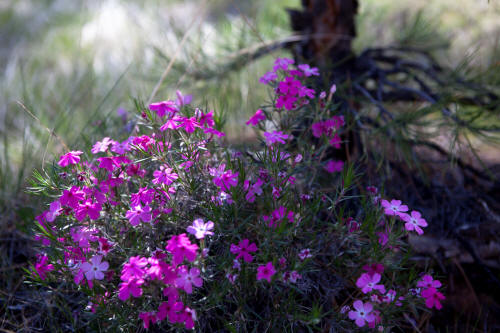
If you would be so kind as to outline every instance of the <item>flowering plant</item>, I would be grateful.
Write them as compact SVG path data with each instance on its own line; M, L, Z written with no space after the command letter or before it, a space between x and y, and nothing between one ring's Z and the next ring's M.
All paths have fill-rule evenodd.
M355 174L353 162L336 158L344 143L342 137L349 125L347 115L338 114L330 99L336 88L327 95L309 88L307 83L320 72L304 64L293 68L294 60L278 58L272 71L265 74L260 81L270 86L274 96L271 105L258 110L246 123L263 135L262 145L245 155L222 145L221 119L212 111L191 107L192 98L178 93L177 101L167 100L139 107L137 133L120 141L105 138L96 142L89 151L71 151L60 157L58 178L45 180L45 193L53 197L48 209L36 218L39 231L35 236L41 245L41 252L31 272L33 280L48 287L55 281L68 281L89 304L78 312L79 323L109 329L131 330L139 323L146 329L153 325L210 331L228 329L240 331L261 327L277 331L303 328L366 327L384 330L407 324L407 315L417 316L419 308L440 308L444 296L439 290L441 283L428 274L420 276L409 263L405 238L411 231L420 235L427 223L419 212L411 211L398 200L382 200L375 186L359 191L363 179Z

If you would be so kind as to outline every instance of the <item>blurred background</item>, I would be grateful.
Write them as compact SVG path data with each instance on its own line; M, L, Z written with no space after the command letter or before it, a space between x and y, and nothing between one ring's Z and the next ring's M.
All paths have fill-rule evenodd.
M227 140L236 143L253 139L253 134L241 125L268 98L266 87L258 83L258 78L268 70L276 57L290 55L286 50L278 49L250 62L249 57L258 47L285 39L292 34L286 8L300 8L300 0L221 0L199 1L154 0L134 1L121 0L84 1L50 0L0 0L0 224L2 241L0 245L0 290L12 290L18 285L23 259L15 260L20 245L30 242L24 235L38 210L36 199L24 193L34 169L42 170L63 152L62 140L73 150L83 149L104 136L123 140L133 125L134 97L147 102L163 74L167 74L158 89L155 100L174 99L176 89L194 96L195 104L209 107L225 115ZM368 47L395 45L417 46L431 50L442 64L472 75L488 75L488 69L500 67L500 1L484 0L361 0L354 47L358 52Z

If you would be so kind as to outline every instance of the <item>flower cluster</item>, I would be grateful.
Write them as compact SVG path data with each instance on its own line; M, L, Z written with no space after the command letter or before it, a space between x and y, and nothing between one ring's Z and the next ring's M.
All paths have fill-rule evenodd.
M382 328L397 324L406 305L416 303L440 310L444 295L437 290L442 285L427 274L417 281L400 267L408 264L399 258L406 236L413 231L420 235L427 223L418 211L411 211L398 200L384 201L374 186L361 195L351 193L354 178L352 162L334 159L330 152L341 148L347 120L331 102L332 88L329 97L310 88L311 77L319 75L318 69L303 63L295 67L293 59L277 58L273 68L259 80L272 87L275 95L273 103L256 111L246 124L257 130L262 141L245 154L222 146L220 139L224 134L218 124L223 123L216 112L192 107L192 96L177 92L177 99L154 102L147 107L138 105L135 134L115 140L105 136L90 147L68 152L61 156L57 168L61 179L47 182L52 199L43 213L36 217L37 231L35 237L42 247L32 270L32 278L41 284L59 279L74 283L74 288L87 297L93 314L102 317L105 328L114 331L135 331L139 322L146 330L152 326L192 329L203 319L212 330L228 330L227 325L264 322L278 324L266 330L279 331L278 317L293 326L309 325L308 330L319 329L323 317L344 315L351 319L342 321L346 331L356 327ZM327 309L319 317L311 302L331 304L331 298L313 285L330 280L332 273L338 281L347 281L342 287L359 295L350 306ZM131 314L125 320L116 314L125 309ZM261 313L261 308L272 309L277 313Z

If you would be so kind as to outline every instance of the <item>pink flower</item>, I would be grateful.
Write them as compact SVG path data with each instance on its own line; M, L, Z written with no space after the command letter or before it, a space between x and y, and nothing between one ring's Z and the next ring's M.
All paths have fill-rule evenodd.
M59 200L62 205L68 206L75 209L79 206L79 201L80 201L84 200L85 196L84 192L82 191L81 191L80 187L74 186L72 186L70 190L64 190Z
M157 320L156 313L154 312L143 312L139 313L139 318L143 320L143 326L145 329L149 329L150 323L155 324Z
M187 105L191 103L192 101L192 95L188 95L184 96L178 89L176 92L177 97L176 104L179 108L185 105Z
M184 321L185 327L185 328L190 330L194 328L194 321L196 321L196 313L194 309L190 309L189 307L185 307L183 312L180 315L180 322Z
M266 140L266 144L269 145L270 145L277 142L284 144L287 142L283 141L289 138L289 135L287 135L280 131L274 131L272 132L264 132L264 135Z
M178 294L174 294L177 292L174 288L169 288L171 291L172 289L176 292L170 292L170 295L168 297L168 302L164 302L160 305L158 309L157 316L158 320L164 320L168 315L169 322L174 323L179 322L179 312L183 310L184 304L178 301Z
M280 109L284 107L287 110L293 110L295 106L294 107L294 103L297 101L297 97L295 97L291 95L280 95L277 100L276 103L276 108Z
M225 164L221 164L218 168L210 168L210 174L213 178L213 183L221 188L221 190L226 192L230 190L230 187L238 185L238 172L234 173L230 170L225 170Z
M298 94L300 87L302 86L300 81L295 79L296 78L289 76L291 77L286 77L285 80L281 81L278 86L278 91L283 94L295 95Z
M56 200L50 204L50 208L45 214L45 218L47 221L48 222L53 222L57 216L59 216L62 212L61 204L59 200Z
M372 275L376 273L381 274L384 272L384 267L382 264L376 263L374 263L370 265L365 265L361 268L364 270L369 274Z
M109 137L105 137L102 141L98 141L96 142L91 150L92 153L95 154L102 152L106 152L107 151L109 146L115 143L115 141L110 139Z
M204 112L198 109L196 109L196 116L198 117L198 121L201 126L212 128L215 124L214 118L213 117L214 111L212 110L209 112L205 114Z
M405 225L405 229L409 231L413 231L413 230L417 232L417 234L421 235L424 233L421 227L425 227L428 225L426 221L426 220L421 217L421 213L417 211L412 211L410 215L406 214L402 216L402 219L406 222Z
M98 280L102 280L104 277L103 271L104 273L109 267L109 265L107 261L102 262L102 255L95 255L90 259L90 263L86 262L82 264L81 268L85 274L87 280L91 280L95 279Z
M385 200L382 200L381 204L384 209L384 213L387 215L394 216L394 215L399 216L403 213L407 211L408 211L408 207L406 205L402 205L402 201L393 199L390 202L384 199Z
M286 71L288 68L288 66L294 64L294 60L289 58L277 58L274 63L273 71L275 72L280 69Z
M237 255L236 259L243 257L244 261L248 262L252 262L253 258L253 256L249 253L252 252L256 252L258 249L255 243L250 244L248 239L244 239L240 241L238 245L232 244L231 244L230 248L230 252Z
M381 284L377 284L381 279L381 275L377 273L375 273L371 275L367 273L363 273L356 283L356 286L361 289L362 292L366 294L367 293L372 291L373 290L378 290L381 294L385 293L385 287Z
M288 271L284 273L282 277L284 282L296 283L298 279L299 279L302 277L297 271L293 271L289 272Z
M130 257L128 261L124 266L122 270L121 276L121 280L126 281L137 279L141 279L146 273L145 267L148 263L148 259L143 257L137 256L133 256L135 257Z
M343 169L344 163L343 161L339 161L332 160L328 161L326 166L324 167L327 172L332 173L337 172L341 172Z
M422 279L417 282L417 287L426 288L437 288L441 287L442 283L438 280L434 280L431 275L427 274L423 276Z
M302 64L298 65L298 67L304 74L306 77L313 76L318 76L319 74L318 68L314 67L311 68L308 64Z
M207 221L207 223L204 223L203 219L195 219L192 225L187 228L187 232L194 235L197 239L202 239L206 236L209 235L213 235L212 228L213 230L214 224L212 221Z
M143 291L142 292L141 286L144 282L144 280L142 279L134 279L127 281L123 282L120 284L119 293L119 299L123 301L125 301L131 296L136 297L136 298L141 296Z
M192 244L187 236L184 233L179 235L174 235L167 243L166 250L168 250L173 256L172 264L176 265L180 264L185 258L192 263L195 259L197 254L198 247L196 244Z
M185 117L180 119L181 123L182 124L178 127L184 127L185 131L188 133L192 133L194 132L196 128L200 128L201 127L196 118L197 117L193 117L189 118Z
M172 118L167 120L167 122L160 127L160 131L164 131L168 129L169 129L175 130L181 126L178 124L179 118L175 117Z
M202 280L200 277L200 272L198 268L194 267L188 271L187 266L180 266L177 272L179 277L175 280L176 287L183 289L186 293L191 294L193 289L192 290L192 285L198 287L202 287Z
M54 270L54 266L52 264L48 264L48 256L46 255L39 255L38 257L38 261L35 265L35 269L42 280L46 280L46 273L50 271Z
M353 304L355 311L351 310L348 314L348 317L355 322L358 327L363 327L367 323L374 322L376 318L372 312L373 308L372 304L368 302L364 303L360 300L356 300Z
M59 161L58 164L59 166L64 167L68 165L73 165L79 163L80 159L79 155L83 154L83 152L81 151L71 151L61 156Z
M306 249L301 250L298 255L299 259L302 261L303 261L307 258L313 257L312 256L310 249L306 248Z
M90 247L90 241L96 241L97 237L93 235L97 232L95 229L91 229L86 227L81 227L79 228L71 228L70 232L72 239L75 243L78 243L79 247L83 248L87 248Z
M425 304L430 310L434 307L439 310L442 308L440 301L445 299L445 297L442 293L438 292L436 288L431 287L426 289L421 292L421 296L425 299Z
M175 106L175 102L171 100L166 100L168 101L163 101L155 103L153 103L149 105L149 109L156 112L159 117L163 117L165 116L167 112L173 114L177 112L177 107Z
M97 202L93 203L91 199L87 200L83 203L84 204L79 205L75 212L75 216L77 220L81 222L82 221L83 221L88 215L91 220L97 220L100 216L100 211L102 210L102 206L98 203Z
M153 174L154 178L152 182L155 184L162 184L169 185L173 183L177 178L178 180L178 174L174 173L172 168L171 168L166 165L162 165L161 167L160 165L160 170L155 170Z
M131 225L133 226L137 226L141 221L146 222L150 222L152 218L151 212L151 208L147 205L144 206L144 207L139 204L138 205L131 207L131 209L126 212L126 218L129 219Z
M249 117L251 118L246 122L246 125L251 125L255 126L261 121L266 119L265 115L261 109L258 109L253 116Z
M259 82L265 84L269 83L269 82L277 79L278 77L276 73L272 71L265 73L259 80Z
M272 262L268 262L266 265L262 265L258 267L257 280L265 279L269 282L271 282L271 280L272 276L276 273L275 267L274 269Z

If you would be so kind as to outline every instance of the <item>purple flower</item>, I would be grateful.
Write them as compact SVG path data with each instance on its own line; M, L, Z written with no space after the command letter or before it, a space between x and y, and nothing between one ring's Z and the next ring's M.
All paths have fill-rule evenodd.
M284 140L289 138L289 135L282 133L284 132L278 131L275 131L271 132L264 132L265 140L266 138L266 143L267 145L271 145L277 142L284 144L286 143Z
M149 105L149 109L155 111L159 117L163 117L165 116L167 112L173 114L177 112L177 108L174 101L170 100L166 100L168 101L163 101L155 103L153 103Z
M178 174L174 173L172 168L171 168L166 165L162 165L161 167L160 165L160 170L155 170L153 174L154 177L153 182L155 184L162 184L169 185L173 183L177 178L178 180Z
M146 222L150 222L152 217L151 213L151 209L148 205L142 206L138 204L126 212L126 218L129 219L131 225L133 226L137 226L141 221Z
M80 155L84 153L81 151L71 151L61 156L59 161L58 164L59 166L64 167L68 165L72 165L77 164L80 160L79 154Z
M212 221L207 221L207 223L204 223L203 219L195 219L192 225L187 228L187 232L194 235L197 239L202 239L206 236L211 235L213 235L212 228L213 230L214 224Z
M306 77L313 76L318 76L319 74L318 68L316 67L312 67L312 68L307 64L301 64L297 66L304 74Z
M260 109L258 109L253 116L251 116L249 120L246 123L246 125L251 125L255 126L256 125L261 121L266 119L266 118L262 110Z

